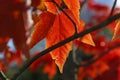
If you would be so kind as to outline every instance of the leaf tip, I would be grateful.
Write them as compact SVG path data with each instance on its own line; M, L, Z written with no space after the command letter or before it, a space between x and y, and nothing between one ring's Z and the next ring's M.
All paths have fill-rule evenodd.
M81 42L86 43L84 44L88 44L92 46L95 46L95 44L93 40L91 35L90 34L86 34L88 35L83 36L81 40Z

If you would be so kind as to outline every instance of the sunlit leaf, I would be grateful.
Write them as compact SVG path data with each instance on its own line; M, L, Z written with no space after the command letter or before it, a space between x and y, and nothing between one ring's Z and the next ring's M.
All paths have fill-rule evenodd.
M40 20L35 26L35 28L32 34L30 44L29 46L32 47L37 43L44 38L45 38L49 31L49 30L51 27L54 21L55 15L51 14L53 13L48 12L45 12L41 13L39 17L40 19Z
M119 37L120 33L120 20L118 20L115 27L114 33L112 39L113 40L117 39Z
M40 17L41 19L36 25L34 30L33 33L30 44L32 46L39 42L41 40L46 37L46 46L47 48L52 46L73 35L74 35L75 31L75 27L77 27L79 33L80 32L84 30L84 25L85 25L83 21L79 19L79 23L77 20L74 16L72 12L73 11L71 11L67 9L63 10L70 16L71 16L71 17L76 24L75 26L70 19L62 12L61 11L58 15L57 13L56 16L49 12L45 12L41 13ZM67 56L68 58L69 52L72 48L72 43L70 42L66 44L61 47L58 48L52 51L51 50L51 54L52 58L56 61L55 62L59 68L59 69L62 74L63 67L65 63ZM85 43L86 38L87 39L86 43L93 44L92 39L89 33L89 36L84 38L83 38ZM42 22L47 22L46 24ZM88 41L90 42L87 42Z
M45 6L47 7L47 11L48 11L54 14L57 14L57 8L54 3L50 2L45 2Z
M93 40L91 35L89 34L86 35L81 38L81 42L86 43L84 44L88 44L94 46L95 46L95 44Z
M67 38L68 37L72 36L74 33L74 27L70 20L62 13L60 13L60 14L56 16L53 26L50 31L47 37L47 42L46 43L47 47L49 47ZM64 45L63 46L58 48L51 52L51 54L52 58L56 61L55 62L58 66L60 70L60 72L62 72L64 64L65 64L65 62L70 50L72 49L71 43L68 43ZM69 23L66 25L65 24L64 26L65 22ZM64 19L65 21L66 22L63 21Z
M79 0L63 0L69 9L71 10L75 17L78 22L79 22L79 17L80 13L79 8L80 10L80 5Z

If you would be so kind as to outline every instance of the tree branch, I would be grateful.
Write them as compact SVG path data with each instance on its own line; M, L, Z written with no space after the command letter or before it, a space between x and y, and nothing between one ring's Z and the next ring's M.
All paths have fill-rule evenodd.
M79 10L81 10L87 1L88 0L84 0L84 1L81 6L81 9Z
M114 3L112 7L111 12L109 17L111 17L113 14L117 1L118 0L114 0Z
M44 55L49 53L51 51L62 46L67 43L71 41L80 37L82 37L87 34L99 29L103 28L104 27L115 20L118 20L116 19L120 18L120 14L117 14L109 18L101 23L97 25L92 27L92 28L82 31L82 32L72 36L56 44L49 48L48 48L45 50L41 52L37 55L33 57L33 58L26 62L27 63L23 65L18 72L14 75L13 76L10 80L16 80L29 66L36 60L40 57Z
M0 80L9 80L1 70L0 72Z

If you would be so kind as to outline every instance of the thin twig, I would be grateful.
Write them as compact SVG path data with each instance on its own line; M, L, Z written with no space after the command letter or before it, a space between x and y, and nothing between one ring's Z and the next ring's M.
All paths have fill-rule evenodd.
M56 0L52 0L53 3L64 13L69 20L73 23L75 30L75 35L79 32L77 31L77 29L78 31L77 26L74 20L62 9L55 1Z
M81 6L81 10L80 8L81 11L83 7L87 1L88 0L84 0L84 1Z
M109 48L107 48L109 49L105 51L97 58L87 62L87 63L79 65L79 67L89 66L93 64L102 58L106 55L112 50L116 48L120 47L120 44L118 44L116 45Z
M111 17L113 14L117 1L118 0L114 0L114 3L112 7L111 12L109 17Z
M100 29L104 27L115 20L118 20L116 19L120 18L120 14L117 14L109 18L101 23L97 25L92 27L92 28L82 31L82 32L72 36L56 44L49 48L48 48L41 52L37 55L35 56L27 62L25 62L27 63L23 65L18 72L14 75L13 76L10 80L16 80L29 66L40 57L44 55L49 53L51 51L62 46L67 43L71 41L80 37L82 37L87 34L99 29Z
M0 72L0 80L9 80L1 70Z

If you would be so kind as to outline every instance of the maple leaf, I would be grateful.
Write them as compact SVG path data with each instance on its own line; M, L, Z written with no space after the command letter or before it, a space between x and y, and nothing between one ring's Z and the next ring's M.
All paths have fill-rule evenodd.
M53 2L45 2L45 6L47 7L47 11L48 11L54 14L57 14L57 8Z
M114 32L112 39L113 40L117 39L120 33L120 18L117 22L116 20L116 24Z
M81 41L82 42L86 44L88 44L94 46L95 46L95 43L94 43L91 35L89 34L88 34L84 36L80 39Z
M63 40L64 40L69 37L73 35L74 35L75 32L75 28L73 24L66 15L62 12L61 12L58 14L56 14L56 18L52 13L48 12L44 12L40 15L41 21L38 21L40 22L35 25L37 25L34 30L32 36L30 44L31 47L35 45L35 44L41 40L46 37L46 46L47 48L52 46ZM51 50L51 54L52 58L56 61L55 62L58 66L61 73L62 73L63 67L65 63L66 59L69 54L69 52L72 48L72 43L70 42L66 44L61 47L58 48L52 51ZM73 14L70 10L66 9L64 11L70 16L71 16L74 21L75 21L78 26L78 32L80 32L84 30L84 22L81 20L79 20L79 23L78 23ZM88 37L85 39L92 40L91 37ZM46 23L42 23L45 22L45 21L49 22L45 24ZM94 44L92 43L94 42L90 43L90 44ZM48 18L49 16L49 20ZM89 34L88 36L90 36Z
M49 29L51 28L54 21L55 15L51 13L46 11L46 12L41 13L39 17L40 19L40 20L35 26L35 28L32 34L30 43L29 47L30 45L30 48L34 46L35 44L44 38L45 38L48 33Z
M61 41L71 36L75 33L74 25L72 23L63 12L59 12L61 13L57 15L54 22L53 27L52 26L48 35L47 34L46 43L46 47L49 47L55 44L56 44ZM52 58L56 61L55 62L58 66L61 73L62 73L63 67L66 61L67 56L68 58L69 52L72 48L72 43L70 42L66 44L61 47L59 47L59 48L52 51L51 54ZM64 10L67 14L73 18L73 19L78 25L78 32L81 32L84 28L84 21L83 23L80 19L79 23L77 23L77 21L70 10ZM90 40L89 37L85 39L83 38L85 41L86 39ZM56 35L55 33L56 31ZM79 24L80 23L82 24ZM92 42L92 39L91 40ZM87 41L86 42L87 44Z
M79 22L79 17L80 13L79 8L80 10L80 5L79 0L63 0L64 2L67 6L72 12L78 22Z
M54 22L53 26L50 31L46 39L47 40L46 43L46 47L49 47L67 38L73 35L74 33L74 27L70 20L64 15L62 14L64 13L61 13L57 15ZM65 63L66 59L67 55L68 57L69 52L72 48L72 43L71 42L64 45L65 46L60 47L57 49L56 49L53 51L51 53L52 58L56 61L55 62L58 66L60 70L60 72L62 72L64 63ZM64 19L65 21L66 22L63 21ZM68 25L66 23L67 21Z
M44 2L44 3L47 8L47 12L48 11L54 14L57 14L58 10L57 6L51 1L48 1ZM55 2L59 5L63 2L60 0L55 0Z

